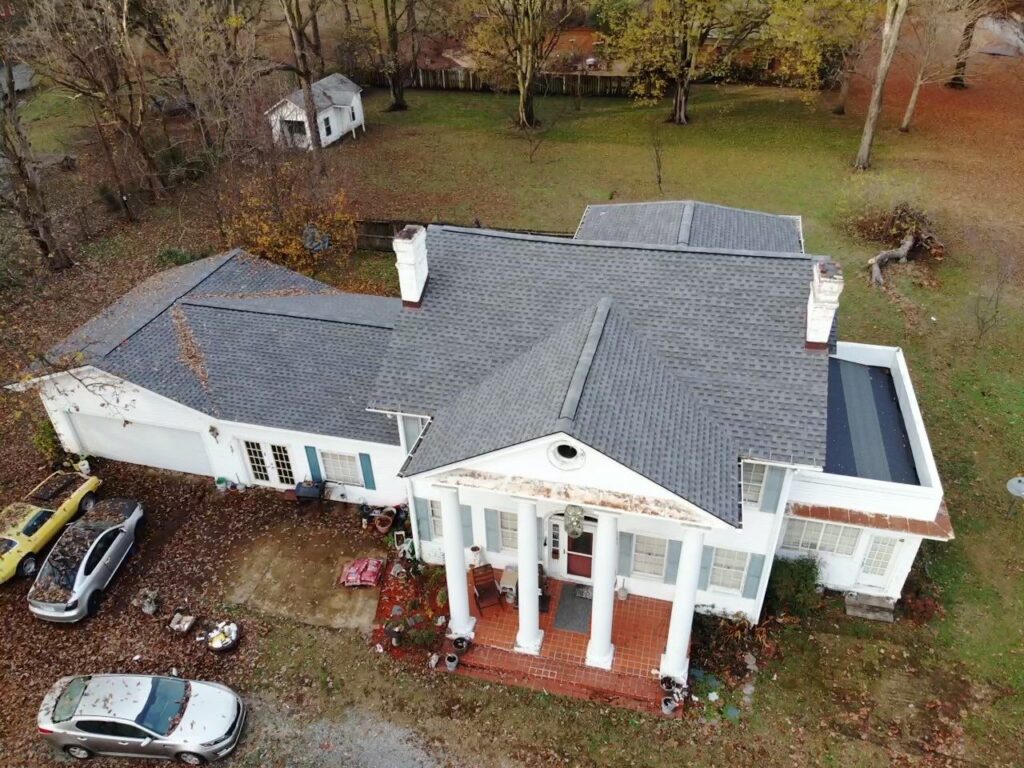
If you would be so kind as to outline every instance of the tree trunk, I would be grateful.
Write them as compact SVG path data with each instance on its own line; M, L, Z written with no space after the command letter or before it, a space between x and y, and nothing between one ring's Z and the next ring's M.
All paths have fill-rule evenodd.
M958 48L956 53L954 73L947 83L948 87L959 89L963 89L967 87L965 76L967 63L978 18L972 17L966 24L963 30Z
M534 104L534 96L532 82L525 83L519 87L518 114L518 124L520 128L533 128L536 124L536 118Z
M295 62L295 68L303 95L303 103L309 147L313 154L314 167L318 176L326 176L326 169L323 162L322 149L317 112L312 90L313 72L309 59L306 36L298 0L292 5L291 0L281 0L291 40Z
M113 151L100 123L95 107L92 107L92 113L99 138L115 181L121 210L128 222L134 223L136 218L127 201L127 192L117 165Z
M848 69L844 68L840 75L838 98L837 103L833 106L832 113L836 115L845 115L846 109L852 77L852 73Z
M854 165L855 169L864 170L870 167L871 152L878 121L882 110L882 100L886 81L899 40L902 23L907 10L908 0L887 0L886 16L883 31L881 50L860 145Z
M343 8L346 26L351 27L353 20L350 4L350 0L342 0L342 4Z
M320 80L324 77L325 63L323 52L321 35L319 25L317 10L312 10L310 22L312 35L312 47L314 55L315 65L315 70L313 75L316 80Z
M383 4L384 8L387 37L388 77L391 95L391 102L387 111L403 111L408 109L404 92L404 74L401 67L399 21L397 4L399 0L384 0Z
M923 82L923 71L919 71L914 83L910 96L908 100L902 121L899 130L904 133L909 132L911 123L916 107L919 95Z
M689 122L689 110L688 112L690 88L689 78L684 77L677 80L676 85L671 117L671 122L677 125L687 125Z

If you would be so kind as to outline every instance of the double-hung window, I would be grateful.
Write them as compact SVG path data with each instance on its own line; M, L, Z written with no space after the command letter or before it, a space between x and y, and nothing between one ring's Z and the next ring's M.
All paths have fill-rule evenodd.
M328 451L319 451L325 479L329 481L350 486L364 486L364 481L362 475L359 458L355 455Z
M710 571L709 584L712 588L722 591L741 593L744 585L749 559L749 553L719 548L715 548Z
M853 556L859 542L860 530L854 527L793 518L787 518L781 548L807 553L824 552L844 556Z
M667 542L662 538L639 535L635 535L634 540L633 567L632 575L660 579L664 578L665 570Z
M766 470L766 465L752 462L742 462L742 499L745 504L749 504L756 507L760 507L764 486Z
M516 512L499 511L499 518L501 545L502 550L517 550L518 546L518 517Z

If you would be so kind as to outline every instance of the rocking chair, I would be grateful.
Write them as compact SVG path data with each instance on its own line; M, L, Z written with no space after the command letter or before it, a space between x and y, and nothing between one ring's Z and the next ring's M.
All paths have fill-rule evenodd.
M478 609L501 603L501 595L492 565L475 566L471 569L474 589L474 593Z

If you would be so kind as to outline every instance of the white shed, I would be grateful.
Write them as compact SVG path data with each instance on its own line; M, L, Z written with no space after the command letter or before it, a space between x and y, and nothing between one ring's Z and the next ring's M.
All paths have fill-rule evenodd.
M365 132L364 113L361 97L361 88L343 75L335 73L322 79L312 85L313 96L317 111L317 125L322 146L326 146L340 140L345 133L351 133L354 138L359 127ZM309 149L311 145L302 89L298 89L277 103L265 112L270 122L275 142L294 147Z

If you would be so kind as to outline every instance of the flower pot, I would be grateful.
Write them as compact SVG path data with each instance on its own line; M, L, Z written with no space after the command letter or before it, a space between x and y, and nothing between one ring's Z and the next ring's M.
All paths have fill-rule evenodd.
M474 567L478 567L484 564L484 559L482 547L475 545L470 548L471 558L471 565Z
M666 675L660 678L660 685L663 691L670 693L674 691L677 686L676 682L674 678Z
M664 715L672 715L680 704L671 696L662 697L661 704L661 710Z
M462 656L469 648L472 642L467 638L460 638L453 639L453 645L454 651L457 656Z
M459 658L456 654L452 653L445 656L445 665L449 672L453 672L457 667L459 663Z
M377 531L382 534L385 534L389 532L392 526L394 520L393 516L381 514L374 518L374 526Z

